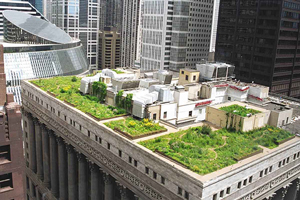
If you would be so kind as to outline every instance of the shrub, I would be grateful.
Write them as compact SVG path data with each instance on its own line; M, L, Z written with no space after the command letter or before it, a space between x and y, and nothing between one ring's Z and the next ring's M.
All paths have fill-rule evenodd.
M201 130L202 133L207 135L211 134L212 130L210 126L206 125L202 126L202 132Z
M71 80L72 82L76 82L77 81L77 77L73 76Z

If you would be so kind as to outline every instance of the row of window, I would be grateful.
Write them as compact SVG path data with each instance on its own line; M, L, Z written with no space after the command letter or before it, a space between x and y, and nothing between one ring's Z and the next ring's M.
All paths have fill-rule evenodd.
M80 124L75 121L76 120L69 119L69 124L76 128L76 124L78 128L82 133L83 128ZM128 163L133 164L137 169L138 165L138 161L134 159L130 156L128 156ZM102 138L95 134L94 135L94 140L98 143L103 145ZM56 114L55 108L46 104L46 107L48 111L50 106L50 111L55 114ZM118 155L120 158L124 158L124 156L122 150L119 149L118 151ZM160 181L161 184L165 185L166 181L165 177L161 176ZM157 180L158 174L154 171L153 170L152 175L153 179ZM35 100L40 104L43 106L43 100L42 100L37 97L35 97ZM183 195L182 188L181 189L178 185L178 189L177 194L182 196ZM184 191L184 195L185 199L189 200L189 193L186 191ZM148 176L150 173L150 169L147 167L145 167L145 172ZM32 99L34 100L34 95L29 92L27 92L28 96ZM111 146L112 146L108 141L106 147L109 150L111 150ZM87 130L87 135L90 139L91 137L91 131L89 130ZM57 111L57 116L59 117L61 116L61 112L59 111ZM62 115L64 116L63 118L67 123L67 117L66 115ZM164 112L164 118L168 117L167 116L167 112ZM25 95L26 93L25 89L24 88L23 91ZM25 120L25 127L27 127L27 123Z

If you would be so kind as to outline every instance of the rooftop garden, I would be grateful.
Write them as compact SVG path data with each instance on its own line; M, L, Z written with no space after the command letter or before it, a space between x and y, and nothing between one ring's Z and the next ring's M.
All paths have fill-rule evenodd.
M118 74L123 74L124 72L116 69L112 69L112 71L116 72Z
M260 113L262 112L254 109L248 108L235 104L234 105L226 106L219 108L219 109L227 112L228 113L232 113L240 116L245 117L249 114L255 115L256 114Z
M191 170L201 175L204 175L218 170L236 163L241 160L256 154L262 152L262 148L259 145L269 148L275 148L281 143L293 137L293 135L286 131L278 128L267 126L263 128L244 133L222 129L217 131L213 131L207 126L191 128L189 129L166 135L149 140L138 143L151 150L178 162Z
M86 95L82 95L79 90L81 78L66 76L68 77L55 77L47 79L42 79L30 81L31 82L39 87L43 90L51 93L57 98L70 104L79 110L86 113L91 115L99 120L123 115L127 112L123 109L111 106L107 106L101 103L99 98L95 96ZM92 88L95 89L95 87Z
M131 117L127 117L126 119L112 121L105 123L104 124L110 128L119 132L126 136L129 136L130 139L136 139L142 136L144 137L145 136L154 134L166 131L167 129L164 127L146 118L142 120L138 120Z

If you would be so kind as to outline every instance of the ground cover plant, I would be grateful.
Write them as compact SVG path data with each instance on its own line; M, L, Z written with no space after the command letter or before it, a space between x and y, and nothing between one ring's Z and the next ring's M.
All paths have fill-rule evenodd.
M206 127L201 127L189 128L189 129L166 135L149 140L138 143L153 151L157 151L181 163L193 171L201 175L204 175L218 170L231 165L237 163L237 160L241 159L261 150L260 145L270 148L278 147L278 142L291 137L294 136L288 132L278 128L267 126L263 128L243 133L234 131L234 130L221 129L217 131L211 131Z
M248 114L253 114L251 115L257 114L262 112L259 111L254 109L248 108L235 104L234 105L226 106L220 108L220 110L226 111L227 113L231 113L244 117L248 116L246 115Z
M107 106L99 102L99 98L94 96L86 95L82 95L79 90L81 78L73 77L55 77L47 79L42 79L30 81L40 87L42 90L50 92L56 95L56 98L61 99L59 100L65 101L74 105L78 109L82 111L90 114L97 118L102 119L109 118L125 114L127 112L123 109L118 108L111 106Z
M105 123L104 124L110 128L112 129L117 128L123 132L127 133L132 136L138 136L148 134L155 131L160 131L165 130L167 129L157 123L154 122L146 118L142 120L138 120L131 117L127 117L126 119L112 121Z
M124 72L116 69L112 69L112 71L116 72L118 74L123 74Z

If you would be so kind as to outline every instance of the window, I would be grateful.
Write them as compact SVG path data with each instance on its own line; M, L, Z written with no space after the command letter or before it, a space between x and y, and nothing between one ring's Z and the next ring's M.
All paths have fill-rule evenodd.
M268 169L265 169L265 175L267 175L268 171Z
M192 117L192 111L189 111L189 117Z
M243 185L246 186L247 184L247 180L246 178L243 182Z
M72 126L72 119L70 119L70 123Z
M145 173L148 174L149 174L149 168L147 167L145 167Z
M231 101L231 97L228 97L228 100Z
M220 197L223 197L224 195L224 191L223 189L220 193Z
M122 152L123 151L119 150L119 157L122 157Z
M165 178L163 177L161 177L161 183L164 184L165 184Z
M295 153L293 159L295 160L297 155Z
M130 163L132 163L132 157L129 156L128 161Z
M217 194L214 194L213 196L213 200L217 200Z
M189 194L186 190L185 193L185 199L189 200L187 199L189 199Z
M134 160L134 165L136 168L138 164L137 160Z
M64 118L66 122L67 119L67 116L65 114Z
M60 111L58 111L58 115L60 118Z
M182 195L182 188L178 187L178 191L177 194Z
M107 147L110 151L110 143L107 143Z
M226 190L226 194L230 194L230 188L229 186Z
M98 141L98 137L99 136L95 135L95 141Z
M164 112L164 118L167 118L167 112Z
M81 131L82 130L82 126L80 124L79 126L79 130Z
M157 120L156 119L157 114L155 112L153 115L153 120Z
M194 82L196 80L196 76L194 74L193 78Z
M0 192L4 191L2 190L6 190L12 188L13 188L12 173L10 173L6 174L0 175Z
M252 175L249 179L249 183L252 183L253 176Z
M10 161L11 161L10 149L10 145L6 145L4 146L0 146L0 164L6 163Z
M289 163L289 158L288 156L286 163Z
M184 74L184 71L182 69L181 74Z
M238 182L238 186L237 186L240 190L241 186L241 182Z
M263 175L263 171L260 172L260 177L264 176Z
M88 137L90 137L90 131L88 129Z
M188 75L186 75L185 80L188 80Z
M27 121L24 121L24 125L26 129L27 127Z
M153 178L156 179L157 179L157 173L153 171Z
M282 165L285 165L285 158L282 163Z
M75 125L75 121L73 121L73 125L75 128L76 123Z
M102 144L102 138L99 137L99 143Z
M269 167L269 172L272 172L272 166Z

